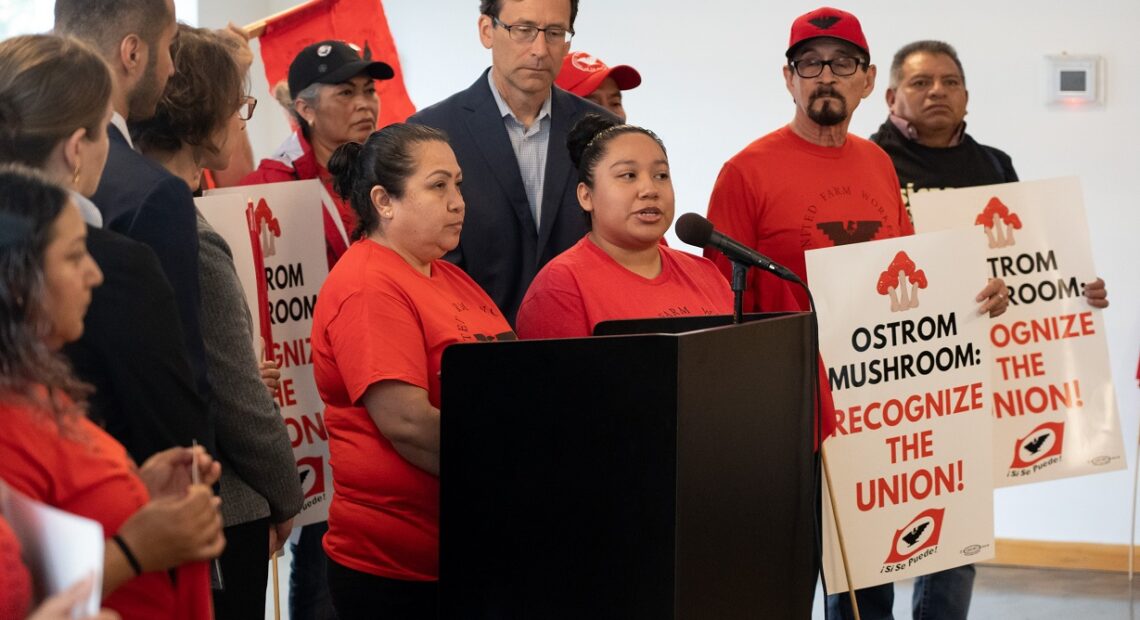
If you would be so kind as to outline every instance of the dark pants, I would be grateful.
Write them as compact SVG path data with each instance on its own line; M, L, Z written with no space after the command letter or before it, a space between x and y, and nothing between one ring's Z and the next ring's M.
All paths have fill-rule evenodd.
M913 620L966 620L976 571L974 565L965 565L916 578L912 600ZM888 620L893 618L892 611L894 600L894 583L856 590L861 618L865 620ZM851 620L854 616L851 610L850 596L846 593L826 597L827 615L830 620Z
M224 528L226 547L219 559L222 574L224 589L212 591L216 620L265 618L265 594L268 576L269 538L270 519L266 518Z
M298 542L291 547L293 555L290 582L289 604L290 618L294 620L336 620L337 616L333 608L329 592L327 578L327 566L329 562L322 545L322 539L328 528L327 523L323 522L302 527Z
M436 620L438 616L438 581L410 581L391 579L357 571L329 560L329 585L334 606L340 618L347 620Z

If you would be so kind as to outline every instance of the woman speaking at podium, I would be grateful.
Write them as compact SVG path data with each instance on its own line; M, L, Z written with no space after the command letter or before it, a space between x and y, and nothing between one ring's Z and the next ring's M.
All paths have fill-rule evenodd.
M419 125L393 124L373 133L363 145L351 142L338 148L328 163L336 191L349 201L358 220L353 243L336 264L318 295L312 334L314 374L325 407L334 489L324 546L330 558L328 581L333 604L341 620L357 618L435 618L437 606L439 493L440 363L443 350L454 343L514 339L513 331L491 298L461 270L441 258L458 245L466 208L459 189L463 175L443 132Z
M596 324L605 320L723 314L731 314L733 297L728 282L708 259L668 248L660 243L674 218L674 196L667 155L662 141L648 130L596 115L587 115L572 130L567 140L571 159L579 170L578 198L591 230L574 246L548 263L537 275L523 299L517 318L517 332L523 339L581 337L590 336Z

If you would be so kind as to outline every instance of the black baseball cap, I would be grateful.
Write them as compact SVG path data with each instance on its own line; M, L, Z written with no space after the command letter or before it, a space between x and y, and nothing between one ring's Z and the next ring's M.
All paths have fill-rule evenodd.
M288 84L291 97L295 98L301 91L315 83L328 84L338 84L349 80L355 76L364 73L377 80L391 79L394 75L393 67L383 62L371 60L371 50L366 47L362 57L355 47L342 41L327 40L309 45L299 52L290 65L288 75Z

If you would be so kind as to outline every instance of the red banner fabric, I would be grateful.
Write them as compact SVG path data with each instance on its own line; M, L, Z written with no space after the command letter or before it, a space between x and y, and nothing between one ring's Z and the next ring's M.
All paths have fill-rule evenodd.
M380 0L313 0L292 13L267 23L265 31L259 38L261 54L270 88L287 77L289 65L298 52L310 44L329 39L341 40L371 51L373 60L383 61L392 67L395 74L392 79L376 82L381 104L377 127L382 127L395 122L402 122L416 110L407 93L396 47Z

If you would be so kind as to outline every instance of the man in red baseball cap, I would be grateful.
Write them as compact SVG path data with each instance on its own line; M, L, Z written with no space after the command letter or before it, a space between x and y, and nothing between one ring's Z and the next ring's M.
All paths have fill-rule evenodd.
M824 6L799 17L792 24L783 75L796 107L791 123L753 142L723 166L710 198L708 217L721 232L784 264L806 282L805 250L911 235L914 231L901 196L894 166L887 154L872 142L847 133L853 111L873 90L876 73L859 20L849 12ZM961 567L916 579L914 615L924 620L966 618L974 571ZM771 274L752 271L745 294L745 310L753 312L788 309L787 288ZM863 620L892 620L893 583L856 591L859 608ZM994 278L980 292L981 309L996 317L1009 306L1003 281ZM846 620L853 617L849 594L828 596L828 617ZM728 277L732 265L716 250L706 252ZM808 310L806 295L794 290L790 306Z
M561 88L574 94L592 101L614 113L624 123L627 117L622 104L622 91L633 89L641 84L641 76L637 70L627 65L607 66L604 62L584 51L575 51L565 56L555 83Z

